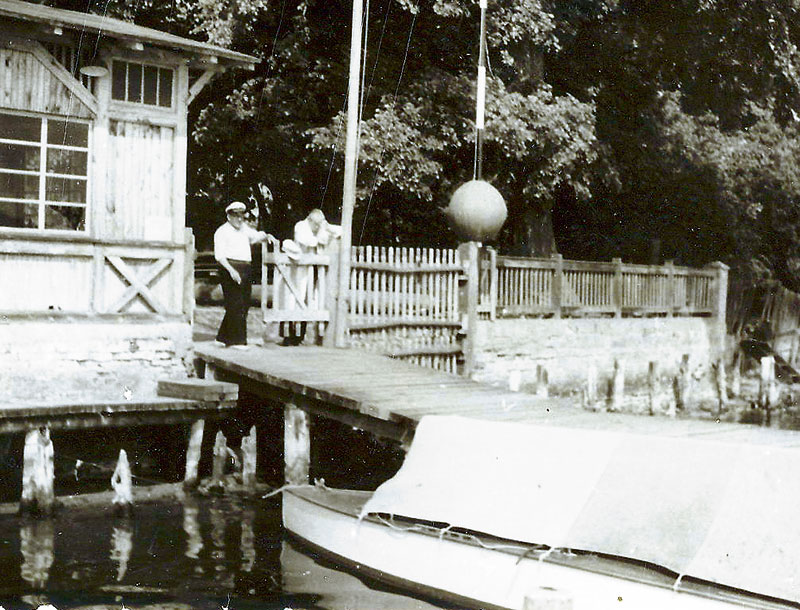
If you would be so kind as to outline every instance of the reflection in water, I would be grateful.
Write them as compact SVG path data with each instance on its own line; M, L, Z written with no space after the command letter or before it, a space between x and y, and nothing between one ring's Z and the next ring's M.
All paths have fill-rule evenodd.
M185 556L191 559L198 559L200 551L204 548L199 523L199 507L194 499L187 497L184 502L183 509L183 529L187 538Z
M248 507L243 510L241 517L241 532L240 543L242 559L241 566L241 570L248 573L252 571L256 561L256 555L254 525L255 513L253 509Z
M54 525L51 519L24 523L20 529L20 550L23 560L20 569L21 578L35 588L44 588L48 581L50 569L54 561Z
M134 517L128 520L111 519L107 508L63 508L50 520L30 521L14 516L0 516L0 604L7 610L30 610L48 602L60 610L120 610L124 608L171 610L218 610L226 606L233 610L276 608L374 609L411 610L430 607L420 602L368 588L356 578L315 563L313 559L282 543L280 503L244 501L233 498L196 498L172 499L138 505Z
M345 608L349 610L437 610L437 607L417 599L407 597L387 591L381 591L368 588L355 576L321 565L285 541L282 546L280 558L284 589L296 593L311 593L321 596L321 601L318 605L327 608Z
M121 582L125 575L131 555L133 544L133 531L130 525L126 523L113 528L111 536L111 551L110 555L112 562L117 563L117 582Z

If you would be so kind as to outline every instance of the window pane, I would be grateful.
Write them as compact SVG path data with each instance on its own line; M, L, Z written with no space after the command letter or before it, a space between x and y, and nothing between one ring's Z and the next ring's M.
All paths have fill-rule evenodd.
M48 205L45 209L45 229L64 230L83 230L85 227L85 214L86 208L81 206L54 206Z
M35 176L5 173L0 173L0 197L19 199L39 200L39 177Z
M48 148L47 155L47 171L51 173L67 174L87 176L87 162L88 154L84 152Z
M39 171L40 155L40 148L29 146L0 143L0 168L34 171Z
M144 71L144 104L157 105L157 100L158 68L150 66L145 66Z
M88 124L78 122L54 120L50 119L48 122L48 143L53 144L81 147L88 147Z
M0 114L0 137L7 139L22 140L26 141L39 142L41 138L41 119L16 115Z
M38 220L38 205L18 203L0 202L0 226L18 228L37 228Z
M172 92L173 70L169 69L159 69L160 86L159 89L159 105L165 107L172 107Z
M140 103L142 100L141 92L142 69L142 65L131 63L128 66L128 90L127 101Z
M76 203L86 203L86 180L82 180L66 178L54 178L48 177L46 180L46 199L49 201L56 201Z
M116 100L125 100L126 84L126 63L119 61L113 61L112 68L112 98Z

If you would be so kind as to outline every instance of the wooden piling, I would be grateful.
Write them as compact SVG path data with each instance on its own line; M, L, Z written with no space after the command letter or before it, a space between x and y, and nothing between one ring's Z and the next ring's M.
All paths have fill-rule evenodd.
M252 425L248 435L242 438L241 446L242 464L242 483L244 487L251 489L255 487L256 483L257 451L257 437L256 426Z
M202 443L204 432L204 426L205 422L201 419L194 422L191 427L186 456L186 467L184 481L184 486L188 488L196 487L198 483L198 470L201 457Z
M310 463L310 428L307 414L293 405L287 404L284 411L284 444L285 480L287 484L305 484L309 483Z
M659 411L658 398L659 391L658 382L658 364L654 361L650 361L648 367L648 412L650 415L654 415Z
M761 358L760 386L759 387L759 406L767 411L774 407L777 400L777 390L775 382L775 362L773 356L766 356Z
M727 408L728 401L726 373L724 366L724 362L721 357L713 365L715 376L715 385L718 403L717 416L721 415Z
M43 427L36 430L29 431L26 435L23 457L23 470L22 493L20 504L20 513L44 516L51 515L55 504L54 485L53 446L48 429Z
M547 367L540 363L537 364L536 385L536 395L540 398L549 398L549 378Z
M730 394L735 398L738 398L741 394L741 378L742 358L742 354L741 350L737 349L734 355L731 374Z
M112 502L115 514L127 516L131 514L133 505L132 490L132 477L128 458L125 450L121 449L116 467L111 478L111 484L115 493Z
M624 400L625 368L625 365L623 361L615 359L612 386L612 391L610 411L617 412L623 410Z
M678 373L674 381L675 401L676 410L681 410L688 411L691 392L691 373L688 354L683 354Z
M598 374L596 364L590 364L587 371L587 381L585 397L585 407L588 409L593 411L597 409L598 396L597 387L597 376Z
M222 486L222 481L224 474L225 467L229 454L227 444L227 439L220 429L216 435L213 451L212 472L210 486L213 487Z

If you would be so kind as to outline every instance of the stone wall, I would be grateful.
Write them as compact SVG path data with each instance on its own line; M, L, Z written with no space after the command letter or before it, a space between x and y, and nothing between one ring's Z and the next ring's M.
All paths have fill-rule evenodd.
M154 396L158 379L163 377L186 376L191 360L191 325L185 322L121 321L71 321L11 319L0 318L0 409L3 403L114 400L146 398Z
M624 362L626 391L641 391L646 385L649 361L657 361L660 376L667 378L677 374L683 354L688 354L693 377L706 380L710 370L718 326L712 318L688 317L652 318L499 319L493 322L480 320L476 340L476 368L473 379L506 386L510 376L519 376L522 390L532 391L536 384L537 366L542 365L547 371L551 393L562 394L582 391L586 384L589 367L595 364L600 384L607 384L613 375L615 358Z

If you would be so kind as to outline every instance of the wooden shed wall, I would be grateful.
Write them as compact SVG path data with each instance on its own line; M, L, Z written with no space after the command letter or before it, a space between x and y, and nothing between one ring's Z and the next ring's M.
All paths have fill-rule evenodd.
M20 110L85 118L91 118L91 112L73 92L61 82L45 64L30 51L0 47L0 107Z

